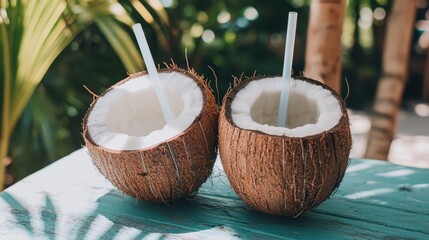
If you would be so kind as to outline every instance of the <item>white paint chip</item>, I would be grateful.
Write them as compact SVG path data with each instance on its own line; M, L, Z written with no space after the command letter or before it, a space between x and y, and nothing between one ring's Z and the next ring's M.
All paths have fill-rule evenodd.
M394 192L394 190L389 188L378 188L380 189L376 189L365 191L363 191L347 195L344 196L344 198L349 199L357 199L366 198L382 194L386 194L389 193Z
M409 169L400 169L402 170L398 170L387 172L377 174L377 176L386 177L400 177L410 175L414 173L415 172Z
M220 239L225 240L239 240L235 233L232 229L225 227L221 226L223 227L214 227L210 229L195 232L178 234L166 234L164 239L167 240L184 240L195 239L216 240Z

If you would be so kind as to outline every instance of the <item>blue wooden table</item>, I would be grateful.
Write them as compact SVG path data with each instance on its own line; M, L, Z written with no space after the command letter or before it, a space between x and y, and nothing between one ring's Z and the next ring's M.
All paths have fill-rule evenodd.
M429 169L410 168L372 160L353 160L339 189L334 195L317 208L294 219L270 216L250 209L241 201L230 187L226 178L222 173L220 164L216 165L214 174L203 186L198 193L187 200L170 206L142 202L124 195L113 187L93 166L85 149L81 149L17 183L0 194L0 239L241 239L429 239Z

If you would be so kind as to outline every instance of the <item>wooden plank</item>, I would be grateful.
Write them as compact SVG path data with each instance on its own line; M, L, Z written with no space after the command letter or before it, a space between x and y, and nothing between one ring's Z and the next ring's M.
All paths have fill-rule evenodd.
M317 208L296 219L269 216L248 208L231 189L218 164L213 177L207 181L196 195L187 200L169 206L142 202L124 195L117 190L98 173L84 150L78 151L23 180L0 194L0 237L7 239L31 239L37 237L68 239L141 239L145 237L160 237L160 233L185 234L209 234L203 236L218 236L219 231L233 239L238 236L243 239L307 239L311 238L324 239L378 239L382 238L417 239L429 239L429 170L404 167L378 161L364 160L353 160L338 192ZM167 239L171 235L161 235Z

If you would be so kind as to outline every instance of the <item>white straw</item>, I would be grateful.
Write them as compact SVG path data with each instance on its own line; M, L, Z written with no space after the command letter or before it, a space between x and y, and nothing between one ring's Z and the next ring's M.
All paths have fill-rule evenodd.
M172 112L165 94L161 87L159 75L154 63L153 58L151 53L145 36L142 27L140 23L137 23L132 26L134 32L140 49L142 55L150 78L153 85L165 119L167 124L173 122L173 117Z
M297 21L297 12L289 12L288 21L285 49L284 61L282 77L283 79L283 86L281 92L280 102L279 107L279 112L277 122L278 127L286 127L286 119L288 106L290 87L292 67L293 57L293 53L295 40L295 36Z

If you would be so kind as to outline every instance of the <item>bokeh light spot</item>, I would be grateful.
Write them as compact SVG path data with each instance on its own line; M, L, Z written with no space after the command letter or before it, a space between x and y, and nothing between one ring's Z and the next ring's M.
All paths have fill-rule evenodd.
M244 17L249 20L251 21L257 19L259 15L258 11L253 7L249 6L251 7L247 7L244 12Z
M206 43L210 43L214 41L215 37L215 35L213 31L209 29L208 29L204 31L202 35L202 40Z
M190 33L192 37L196 38L200 37L203 33L204 29L201 24L193 24L191 28Z
M429 105L427 104L420 103L415 105L414 109L417 115L421 116L422 117L429 117Z
M226 43L233 43L235 41L236 37L236 33L232 31L229 31L225 33L224 38Z
M305 2L304 0L292 0L291 3L293 6L299 8L297 7L301 7L304 6Z
M361 7L360 14L360 18L364 21L372 21L372 10L368 7L363 7L362 9Z
M201 12L198 13L197 18L198 21L203 24L207 22L208 20L208 16L206 12L201 11Z
M249 21L245 18L241 17L238 20L237 18L236 25L241 28L245 28L249 25Z
M174 0L160 0L161 3L163 7L168 8L172 7L174 4L175 3Z
M227 23L231 18L231 16L229 12L225 11L221 11L218 15L217 17L217 21L221 24Z
M374 19L378 20L379 21L383 20L386 16L386 12L383 8L379 7L377 7L374 11Z

